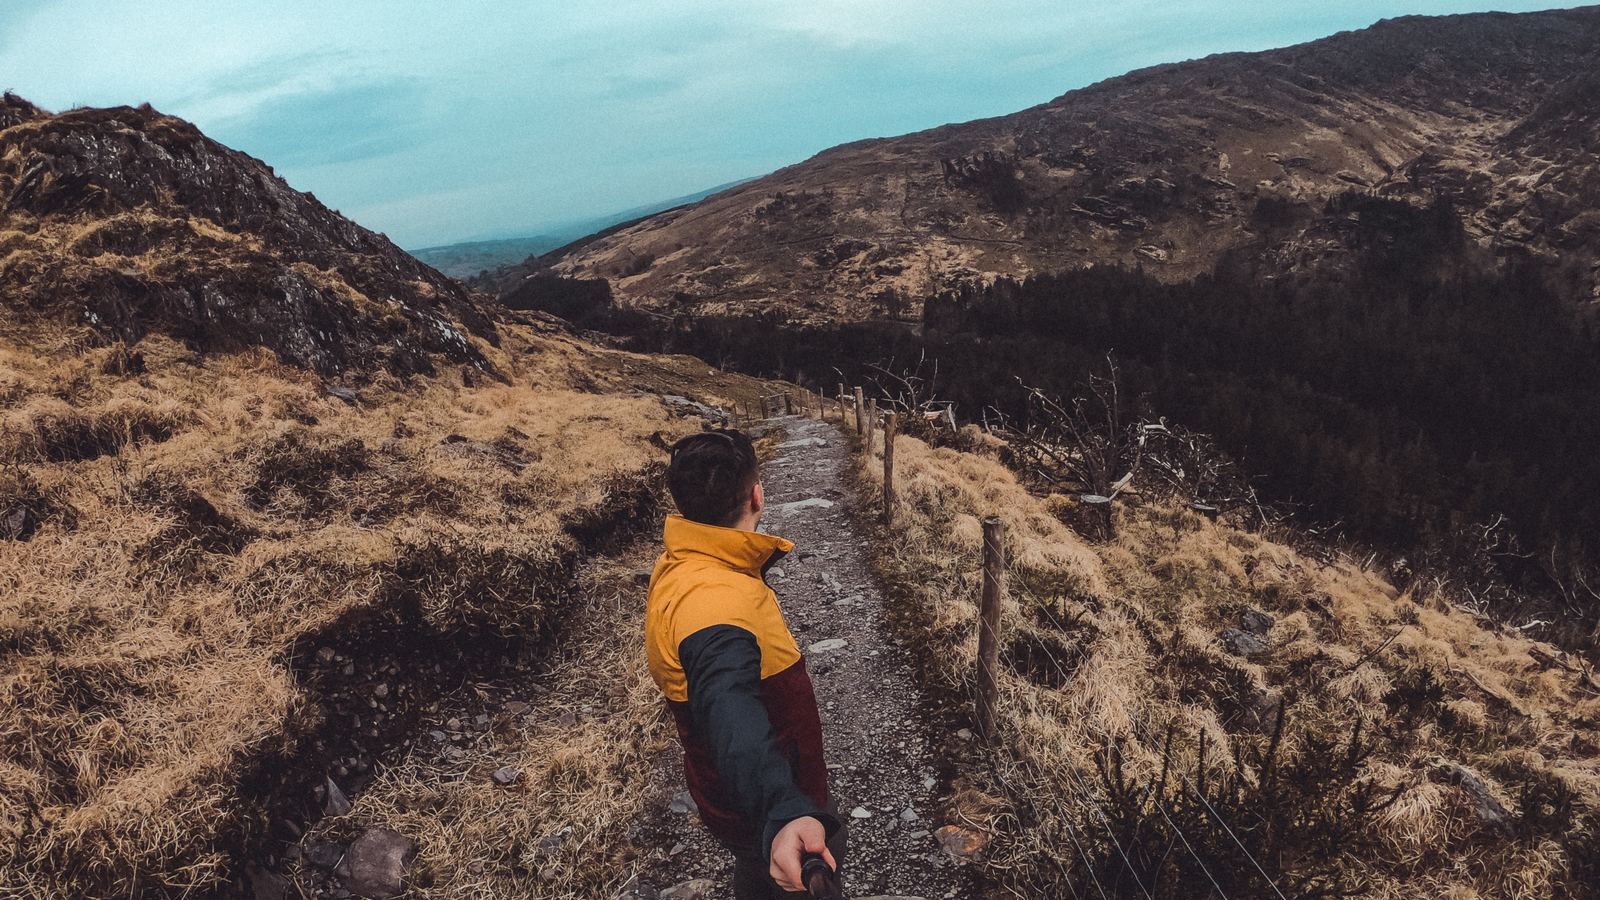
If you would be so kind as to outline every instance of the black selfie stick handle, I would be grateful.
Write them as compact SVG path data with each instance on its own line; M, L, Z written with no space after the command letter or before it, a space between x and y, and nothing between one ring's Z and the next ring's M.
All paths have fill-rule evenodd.
M843 896L839 889L834 870L819 853L803 853L802 858L802 882L812 897L818 900L843 900Z

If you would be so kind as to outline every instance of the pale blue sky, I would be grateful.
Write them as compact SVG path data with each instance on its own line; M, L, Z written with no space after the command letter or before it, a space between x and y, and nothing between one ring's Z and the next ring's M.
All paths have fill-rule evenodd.
M1054 0L767 0L621 0L587 3L438 0L0 0L0 84L52 110L146 102L197 123L209 135L271 163L288 181L409 248L474 239L532 234L559 223L595 217L771 171L839 143L1013 112L1132 68L1235 50L1257 50L1305 41L1398 15L1548 8L1567 4L1436 0L1231 0Z

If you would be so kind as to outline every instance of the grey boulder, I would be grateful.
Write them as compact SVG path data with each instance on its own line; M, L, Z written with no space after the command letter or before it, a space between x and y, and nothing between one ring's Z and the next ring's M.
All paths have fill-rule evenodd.
M1259 637L1238 629L1229 629L1221 633L1220 637L1227 651L1235 656L1250 657L1267 651L1268 647Z
M403 893L405 889L405 877L416 851L414 842L399 833L380 827L368 827L349 847L337 872L345 887L356 895L374 900L388 900Z

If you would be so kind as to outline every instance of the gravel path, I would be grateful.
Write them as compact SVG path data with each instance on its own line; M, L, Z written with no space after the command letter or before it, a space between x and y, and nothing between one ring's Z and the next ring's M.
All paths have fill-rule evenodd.
M976 896L975 880L941 853L933 832L944 823L936 818L950 786L939 781L931 746L934 738L921 724L919 695L905 651L885 632L883 599L871 579L867 548L853 531L849 515L851 495L844 477L849 464L847 438L832 424L792 416L773 421L787 432L777 458L766 467L764 482L768 507L761 528L794 541L796 548L767 577L805 654L821 711L832 792L850 829L849 852L843 868L846 893L858 898L881 895L936 899ZM639 880L621 896L718 899L731 898L732 860L697 822L682 781L681 757L675 748L657 760L651 812L635 826L636 844L651 848Z

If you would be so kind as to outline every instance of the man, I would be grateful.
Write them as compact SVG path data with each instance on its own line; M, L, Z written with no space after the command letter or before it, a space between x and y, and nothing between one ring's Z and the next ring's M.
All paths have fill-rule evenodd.
M836 869L846 830L830 809L819 713L804 661L764 575L794 544L755 530L765 505L751 439L738 431L710 431L693 435L674 444L666 482L680 514L667 517L664 530L665 549L651 578L645 637L651 674L667 698L684 750L685 779L705 825L736 856L735 897L746 900L803 892L800 861L803 853L818 853Z

